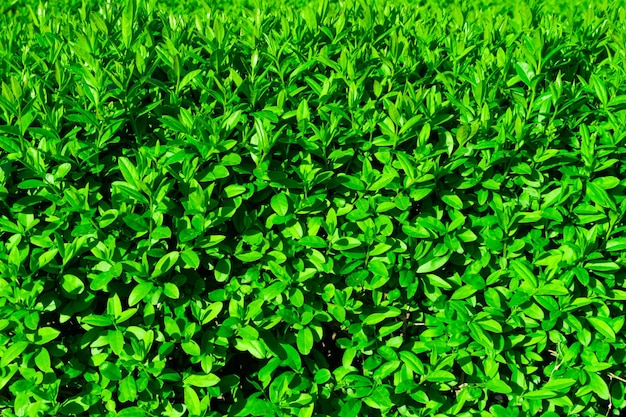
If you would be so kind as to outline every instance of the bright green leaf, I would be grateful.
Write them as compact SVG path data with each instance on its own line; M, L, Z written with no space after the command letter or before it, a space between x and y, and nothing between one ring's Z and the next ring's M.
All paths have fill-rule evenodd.
M270 204L273 210L280 216L286 216L289 211L289 204L287 196L282 193L274 196L270 199Z
M434 271L440 268L446 264L450 257L449 253L448 255L440 256L436 257L425 262L420 265L417 270L417 273L429 273Z
M303 355L307 355L311 352L313 345L314 340L313 339L313 335L311 329L306 327L298 331L297 338L297 345L298 349Z
M512 392L512 390L509 385L500 379L490 379L485 384L486 388L493 392L503 394L508 394Z
M616 335L613 329L610 324L605 321L601 318L597 317L587 317L587 319L593 328L599 332L605 338L606 338L609 343L613 343L616 339Z
M152 274L152 278L160 277L165 274L171 269L172 269L178 260L180 255L178 251L174 251L167 254L160 259L156 264L154 270Z
M205 387L210 387L216 385L220 382L220 378L213 374L200 375L199 373L194 375L190 375L182 380L186 386Z
M51 359L48 350L42 346L39 352L35 357L35 363L38 368L43 372L52 372L51 363Z
M202 412L202 410L199 398L196 392L193 388L189 386L184 386L184 398L185 404L188 410L190 415L200 415Z
M164 294L169 298L174 299L178 299L180 296L179 288L176 284L169 282L168 282L164 284L163 293Z

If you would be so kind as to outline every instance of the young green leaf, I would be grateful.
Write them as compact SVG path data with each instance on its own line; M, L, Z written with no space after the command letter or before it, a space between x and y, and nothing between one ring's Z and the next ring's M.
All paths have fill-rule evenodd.
M28 347L29 343L25 341L20 341L14 343L8 348L4 352L0 361L0 366L4 367L8 366L11 362L20 356L24 350Z
M161 276L167 273L171 269L172 269L178 260L180 255L180 253L176 251L167 254L162 257L156 264L153 272L150 278L156 278Z
M135 18L135 0L127 0L126 4L123 10L121 22L122 32L122 42L125 48L129 48L132 40L133 34L133 25Z
M310 328L306 327L298 331L297 338L297 346L299 351L304 355L308 355L311 351L313 347L313 343L314 341L312 332Z
M184 398L185 404L188 410L190 415L201 415L202 410L199 398L195 390L189 386L185 386L184 389Z

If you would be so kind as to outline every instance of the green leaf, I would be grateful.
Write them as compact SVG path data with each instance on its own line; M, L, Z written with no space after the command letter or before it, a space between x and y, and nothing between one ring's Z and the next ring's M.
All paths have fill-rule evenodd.
M137 389L136 382L132 375L129 375L120 382L118 390L119 394L119 399L121 403L128 402L132 402L136 400L137 396ZM144 415L140 409L136 416ZM118 414L119 417L122 413L122 412L130 409L126 409L119 413Z
M188 132L187 128L177 119L169 115L165 115L159 119L163 126L172 131L180 133L187 134Z
M200 356L202 352L201 351L200 347L195 341L191 340L180 343L184 352L191 356Z
M298 243L303 245L303 246L321 249L327 248L328 245L326 241L322 238L318 236L305 236L299 240L298 239Z
M303 355L307 355L311 352L313 345L314 341L312 332L310 328L306 327L298 331L297 338L297 345L298 349Z
M15 234L20 234L24 231L21 225L14 223L3 217L0 217L0 230Z
M446 264L450 258L450 254L448 254L443 256L439 256L429 260L419 266L416 273L429 273L434 271L440 268Z
M615 332L609 323L608 323L601 318L595 317L587 317L587 319L593 328L605 337L609 343L614 343L616 339L616 335Z
M184 386L184 401L190 415L200 415L202 412L202 410L199 398L196 392L193 388L189 386Z
M427 274L426 277L427 277L430 284L435 287L444 289L449 290L453 288L451 284L444 279L434 274Z
M119 411L117 414L118 417L143 417L147 414L146 413L142 408L138 407L129 407ZM133 401L135 400L131 400L129 401Z
M47 186L45 185L47 184L43 181L35 179L30 179L22 181L18 184L18 188L21 189L25 190L32 189L36 189Z
M338 321L342 323L345 321L346 317L346 312L345 308L334 304L327 304L328 312Z
M51 327L42 327L37 330L37 336L34 342L39 345L43 345L57 338L61 333L60 331Z
M229 259L220 259L215 267L214 273L216 281L220 282L224 282L229 278L231 268L231 264Z
M2 358L0 360L0 367L5 367L11 363L15 359L28 347L29 343L25 341L20 341L13 344L2 354Z
M605 106L608 104L608 95L606 86L603 80L593 73L590 78L590 83L593 87L596 94L602 105Z
M258 359L264 359L266 355L266 349L263 343L259 340L251 340L237 339L235 345L236 348L241 351L245 351L249 352L253 356Z
M183 382L186 386L205 387L210 387L216 385L220 382L220 378L213 374L208 374L202 375L196 374L194 375L190 375L183 380Z
M526 282L530 284L533 288L537 288L538 284L538 280L527 263L529 262L518 259L514 259L510 264L516 276Z
M457 379L456 378L453 373L452 373L448 371L440 370L434 370L436 371L429 372L427 376L426 375L426 380L436 382L449 382L454 381Z
M112 325L113 321L109 318L105 316L92 314L86 316L82 318L82 323L84 323L92 326L101 327L107 327Z
M100 365L100 372L103 376L112 381L119 381L122 377L121 372L118 366L111 362L106 361Z
M332 249L341 251L345 251L356 248L362 245L361 241L355 238L351 237L344 237L337 240L332 243Z
M527 86L532 88L532 81L536 75L530 64L522 62L516 62L514 65L515 70L520 78Z
M621 269L617 263L610 261L591 261L584 264L584 268L591 271L608 272L617 271Z
M165 316L163 319L166 333L176 338L179 338L181 333L180 328L177 323L173 318L169 316Z
M77 276L70 274L64 274L62 278L61 286L65 291L71 295L79 295L84 291L85 287L83 282Z
M425 369L424 365L415 354L409 351L400 351L399 355L400 359L404 362L408 369L419 375L425 375Z
M39 352L35 357L35 363L38 368L43 372L52 372L51 363L51 359L48 350L42 346L39 351Z
M297 110L296 118L299 123L305 121L309 121L310 119L310 115L308 103L306 99L302 100L301 100Z
M180 255L180 253L176 251L167 254L160 259L156 264L153 272L151 278L159 277L167 273L171 269L172 269L178 260Z
M149 201L147 199L142 193L130 184L122 181L114 181L112 183L113 195L120 194L132 200L136 200L145 205L149 205Z
M554 280L546 284L541 285L534 295L550 295L554 296L569 295L569 290L565 286L562 281L558 280Z
M397 173L383 173L379 178L367 187L369 191L374 192L378 191L382 189L392 182L398 177Z
M486 388L493 392L503 394L508 394L512 392L512 390L509 385L500 379L489 379L485 384Z
M186 266L190 268L195 269L199 268L200 264L200 259L197 253L190 249L188 249L180 253L180 255Z
M226 187L223 192L226 197L228 198L232 198L237 196L243 194L248 191L248 188L242 185L235 184L231 184Z
M450 298L452 300L462 300L467 298L471 296L478 290L471 285L465 285L455 290L455 291Z
M451 195L445 195L441 196L442 201L451 207L458 210L462 210L463 208L463 202L459 196L450 194Z
M131 307L137 304L142 300L154 289L154 285L150 282L144 282L135 286L131 292L128 298L128 303L130 307Z
M340 184L351 190L360 191L365 191L365 186L361 180L356 177L342 173L338 173L334 181Z
M55 258L58 253L59 252L57 248L51 248L40 256L39 255L37 267L40 269L47 265L48 264Z
M268 401L262 400L255 397L250 397L246 399L245 407L237 414L243 416L274 416L276 415L275 410L272 404Z
M164 284L163 294L164 294L169 298L173 299L177 299L180 297L180 293L177 285L173 283L169 282L168 282Z
M617 212L617 208L614 201L609 195L606 190L597 185L593 182L586 182L586 194L589 199L603 208L607 208Z
M107 334L107 338L112 351L118 356L123 352L125 341L124 343L124 338L123 333L119 330L109 330Z
M586 372L590 379L589 385L594 392L603 400L608 400L610 397L610 393L609 388L607 384L597 373Z
M556 391L565 392L569 391L569 388L575 384L577 380L570 378L555 378L557 379L552 379L546 383L543 387L543 389L548 390Z
M256 251L250 251L252 252L240 253L236 253L235 256L238 259L244 262L255 262L263 258L263 253Z
M149 231L149 225L144 217L135 213L128 213L121 218L125 224L133 230L139 233L145 233Z
M369 406L376 409L381 410L386 410L390 409L393 405L390 397L390 393L388 388L384 386L380 386L375 388L373 392L367 397L362 400Z
M524 394L524 398L531 400L538 400L554 398L554 397L558 396L558 394L552 391L544 389L534 391Z
M373 313L367 316L363 321L363 325L368 326L374 325L379 323L383 321L384 319L388 318L392 318L401 315L401 310L397 308L387 307L384 312Z
M16 154L20 153L20 145L19 141L5 136L4 135L0 135L0 149L3 149L6 153L11 154Z
M319 385L324 384L328 382L332 376L332 374L329 369L324 368L317 370L314 376L314 382Z
M98 224L101 229L103 229L107 227L113 223L117 218L119 214L119 211L115 209L110 209L103 212L101 216Z
M626 238L618 238L610 240L606 243L606 250L613 252L618 252L626 250Z
M494 349L494 344L492 338L487 334L483 331L481 327L474 323L469 323L470 335L479 343L485 347L489 349Z
M155 240L168 239L170 238L172 234L170 228L166 226L159 226L152 230L150 237Z
M367 266L369 271L376 275L378 275L388 277L389 275L389 267L384 263L378 259L374 259L369 262Z
M129 199L138 201L143 204L148 205L149 203L147 198L142 194L134 187L128 183L123 181L112 181L111 185L113 189L113 194L121 194Z
M259 338L259 334L258 330L251 326L247 325L242 327L238 329L238 333L243 339L254 340L258 340Z
M134 164L126 157L120 156L118 159L118 165L124 179L128 183L138 190L142 189L141 188L141 182L136 168Z
M121 316L122 312L122 308L121 301L118 295L116 293L112 295L114 296L109 297L109 298L107 302L107 308L106 313L111 317L119 318Z
M57 167L53 175L53 176L55 180L61 180L72 170L72 166L73 165L68 162L64 162Z
M289 204L287 196L282 193L273 196L270 201L270 204L273 210L280 216L286 216L289 211Z
M593 183L603 189L606 190L612 189L618 187L620 184L620 179L616 177L612 176L606 176L602 177L594 178Z
M492 319L487 319L489 320L483 320L476 322L479 325L484 329L491 332L496 333L502 333L503 331L502 325L497 321Z
M133 32L133 26L135 10L135 0L128 0L123 10L121 22L122 30L122 42L124 46L128 49L131 43Z
M199 75L203 72L202 71L201 69L197 69L191 71L186 74L180 82L177 87L179 92L180 91L181 91L189 84Z

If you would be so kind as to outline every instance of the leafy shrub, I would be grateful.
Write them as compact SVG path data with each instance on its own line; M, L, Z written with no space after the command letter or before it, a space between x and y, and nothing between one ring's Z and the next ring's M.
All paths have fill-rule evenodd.
M116 416L164 415L505 416L619 415L625 407L624 270L626 252L623 147L626 119L624 10L618 3L510 2L341 2L219 3L187 2L157 9L156 2L34 2L19 0L2 4L0 127L0 403L5 416L65 415Z

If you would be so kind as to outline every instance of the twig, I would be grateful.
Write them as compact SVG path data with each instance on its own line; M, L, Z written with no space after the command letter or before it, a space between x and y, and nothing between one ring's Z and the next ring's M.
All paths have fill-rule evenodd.
M616 379L624 383L626 383L626 379L623 378L616 375L612 373L609 373L608 376L612 379Z

